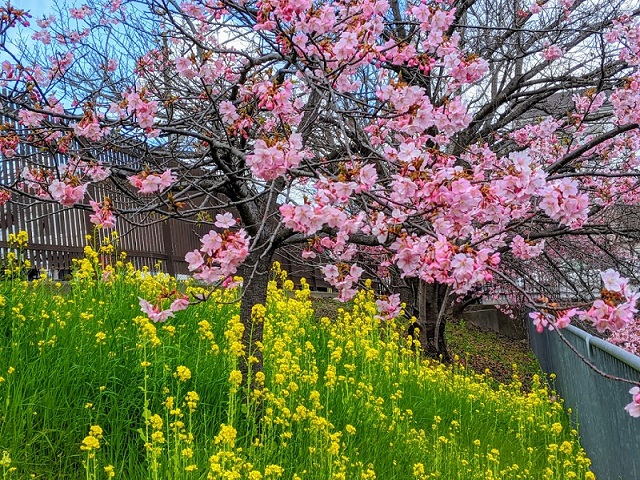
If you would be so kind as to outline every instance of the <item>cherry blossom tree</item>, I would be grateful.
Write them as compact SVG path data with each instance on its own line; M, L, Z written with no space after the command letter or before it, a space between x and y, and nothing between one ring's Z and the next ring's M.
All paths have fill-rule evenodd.
M56 16L35 19L7 5L0 32L17 27L29 41L18 49L5 46L1 77L5 89L0 98L9 121L0 135L0 150L6 162L18 158L25 164L20 178L3 188L39 200L92 209L96 224L112 225L111 213L123 217L140 211L202 221L213 208L220 213L200 249L187 255L190 270L203 284L231 283L236 272L244 278L242 309L246 344L261 339L261 326L251 326L251 307L265 301L267 274L276 249L302 243L304 259L323 258L323 275L345 301L352 297L367 266L358 260L375 255L380 277L396 270L412 287L422 346L436 354L445 352L443 314L452 299L464 297L490 283L521 292L538 328L561 328L575 317L594 322L597 328L614 330L635 320L637 295L628 280L609 267L637 264L633 234L623 247L606 250L612 259L589 265L581 255L585 244L594 252L631 231L620 224L618 211L638 204L640 93L640 12L626 1L566 0L495 2L487 0L364 0L316 1L113 0L59 8ZM544 287L548 271L579 292L568 304L555 301L548 292L523 288L528 278ZM99 181L131 197L127 205L116 205L108 198L87 198L86 185ZM392 293L378 302L382 319L399 314L399 299ZM129 151L136 163L101 164L101 152ZM162 310L142 299L141 308L161 321L176 310ZM48 153L49 163L19 150L25 143ZM582 288L582 272L596 279L597 287Z

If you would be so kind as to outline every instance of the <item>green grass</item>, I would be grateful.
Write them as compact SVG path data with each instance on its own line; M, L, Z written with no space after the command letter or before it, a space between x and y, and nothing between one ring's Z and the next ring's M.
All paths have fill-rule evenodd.
M511 383L513 375L517 373L524 389L530 392L534 375L542 375L539 365L526 340L516 340L506 337L495 332L483 329L462 320L447 323L446 332L449 350L452 356L457 356L461 362L478 373L486 373L498 382L506 384Z
M255 321L264 321L264 372L249 380L239 372L240 356L248 354L239 342L242 333L235 291L216 292L208 302L195 305L164 324L154 324L140 314L137 296L152 299L175 288L186 288L167 276L152 277L122 266L104 283L96 256L90 252L68 289L45 282L0 281L0 473L4 478L75 479L150 479L385 479L590 478L587 459L558 402L549 402L549 392L535 379L531 393L523 394L518 382L502 387L462 366L450 367L420 359L393 322L382 323L376 318L373 292L364 290L346 310L339 309L332 319L314 314L307 290L293 291L291 283L278 273L279 288L272 282L266 309L256 311Z

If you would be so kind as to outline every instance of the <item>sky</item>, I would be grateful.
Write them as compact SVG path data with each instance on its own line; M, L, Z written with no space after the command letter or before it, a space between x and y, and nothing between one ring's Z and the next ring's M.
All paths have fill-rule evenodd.
M49 12L52 8L54 0L12 0L11 2L14 7L30 11L34 18L40 18L44 13Z
M29 19L31 26L29 30L37 29L36 20L51 13L53 13L55 0L10 0L11 5L20 9L29 11L31 18ZM11 44L17 33L17 29L10 29L7 35L9 44ZM4 56L0 54L0 60L5 60ZM32 35L30 32L28 36Z

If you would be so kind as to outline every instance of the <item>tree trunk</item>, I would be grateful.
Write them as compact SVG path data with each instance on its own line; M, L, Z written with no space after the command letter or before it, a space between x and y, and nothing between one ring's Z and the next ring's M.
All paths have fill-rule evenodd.
M256 342L263 342L263 322L252 322L252 308L257 304L266 305L267 290L272 262L272 254L252 253L239 269L239 273L243 278L243 289L240 312L240 318L244 328L242 341L247 354L242 358L240 368L246 379L251 366L252 378L255 378L255 373L263 369L263 358L262 351L255 348ZM249 365L247 361L252 354L259 362Z
M420 332L418 338L426 354L434 358L440 358L449 363L451 359L447 349L445 334L446 319L445 310L442 305L450 299L447 293L447 286L439 283L427 283L421 280L417 280L414 291L417 290L414 295L414 301L416 304L413 310L417 312L417 322Z

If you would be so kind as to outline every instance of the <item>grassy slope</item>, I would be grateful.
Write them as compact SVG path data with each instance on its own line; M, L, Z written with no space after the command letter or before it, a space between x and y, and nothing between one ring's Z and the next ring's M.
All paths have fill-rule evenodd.
M534 374L540 375L541 371L534 355L526 342L511 339L495 332L477 327L465 321L448 322L446 331L449 350L452 356L457 356L462 364L478 373L487 373L499 383L507 384L512 381L514 372L514 365L517 365L517 373L525 390L529 391L531 387L531 380ZM312 298L313 305L318 317L326 316L334 319L341 303L329 298Z
M526 341L514 340L491 331L477 327L464 321L447 323L447 339L450 353L459 357L461 362L478 373L484 373L488 370L491 377L501 383L510 383L513 375L516 371L526 390L530 390L532 376L541 373L538 363ZM517 370L513 371L516 365Z
M172 279L129 271L115 276L112 283L97 282L90 275L96 263L79 272L88 274L67 292L45 285L0 283L1 304L0 369L4 381L0 385L0 461L4 452L14 460L0 462L0 474L9 478L105 479L104 467L112 464L117 478L186 480L197 478L316 480L383 479L539 479L591 478L586 472L587 461L577 444L558 403L550 404L544 388L523 396L516 387L488 386L484 378L462 370L420 360L400 337L401 328L375 319L373 292L365 293L329 319L318 319L330 311L332 302L320 301L325 313L312 311L304 293L271 289L269 305L255 316L265 321L264 376L249 388L237 368L241 333L232 292L219 292L208 302L191 307L166 323L154 325L138 313L137 296L151 298L176 286ZM86 435L97 425L101 426L100 447L88 449L86 442L99 440ZM200 396L196 407L189 407L186 399L194 391ZM180 373L186 366L189 376Z

